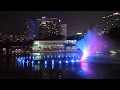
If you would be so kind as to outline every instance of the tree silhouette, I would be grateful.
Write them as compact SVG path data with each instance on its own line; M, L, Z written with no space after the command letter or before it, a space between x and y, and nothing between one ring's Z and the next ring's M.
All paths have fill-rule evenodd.
M114 27L112 27L109 31L109 33L106 33L102 36L107 38L105 38L106 40L106 41L110 43L109 46L117 48L120 48L120 27L118 26Z

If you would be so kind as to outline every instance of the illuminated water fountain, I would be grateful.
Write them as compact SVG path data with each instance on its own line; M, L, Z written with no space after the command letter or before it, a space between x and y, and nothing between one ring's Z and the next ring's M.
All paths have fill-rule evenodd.
M99 49L100 51L103 47L104 43L103 41L105 40L102 40L101 36L100 36L96 33L92 31L94 30L88 30L88 31L84 37L82 39L75 43L76 46L82 50L83 54L83 55L81 59L82 61L85 60L86 60L86 58L94 53L95 53L95 51Z

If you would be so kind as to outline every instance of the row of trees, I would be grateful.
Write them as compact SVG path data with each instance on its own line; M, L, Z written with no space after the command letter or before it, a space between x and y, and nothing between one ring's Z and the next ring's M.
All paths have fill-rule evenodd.
M109 45L110 47L120 49L120 26L118 26L111 28L109 31L109 33L106 33L103 35L106 39L108 43L109 41Z
M111 28L109 31L109 33L105 33L105 35L109 37L111 39L118 41L117 43L120 43L119 40L120 42L120 26L118 26Z
M1 42L0 41L0 46L4 47L8 47L9 45L9 47L14 46L29 46L33 44L33 40L25 41L21 41L23 42L19 41L15 42L11 41L8 39L5 40Z
M15 48L20 48L22 45L22 48L26 48L27 45L28 49L31 45L32 47L33 41L34 40L24 41L20 42L20 41L15 42L11 41L8 39L5 40L1 42L0 43L0 56L3 52L3 48L6 48L6 53L9 54L9 50L13 48L12 46L18 46Z

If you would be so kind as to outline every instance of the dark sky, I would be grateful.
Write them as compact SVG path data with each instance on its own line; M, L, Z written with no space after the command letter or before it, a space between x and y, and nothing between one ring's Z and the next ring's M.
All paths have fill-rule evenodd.
M34 20L38 18L41 18L43 16L52 17L56 17L60 18L62 23L64 23L68 25L68 36L76 34L77 32L81 32L85 30L85 28L91 25L92 23L102 20L102 16L108 15L114 13L112 12L117 12L115 11L0 11L0 32L3 33L17 34L21 34L23 33L22 24L21 24L23 19L26 18L28 18Z

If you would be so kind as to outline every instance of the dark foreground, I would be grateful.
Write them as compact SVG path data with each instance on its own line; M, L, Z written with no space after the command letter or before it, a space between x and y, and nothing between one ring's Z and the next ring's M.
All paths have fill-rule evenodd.
M55 58L54 56L49 56L52 58L46 57L48 58L38 58L41 60L34 60L35 58L33 60L28 57L24 59L21 59L25 57L22 57L20 60L20 56L16 57L12 57L8 56L4 57L0 57L0 79L120 79L120 59L115 57L116 56L112 57L111 56L107 57L99 56L100 57L94 56L96 57L89 57L85 62L81 62L78 60L80 59L75 56L77 55L72 55L68 58L65 58L65 56L63 56ZM19 61L18 59L19 57Z

